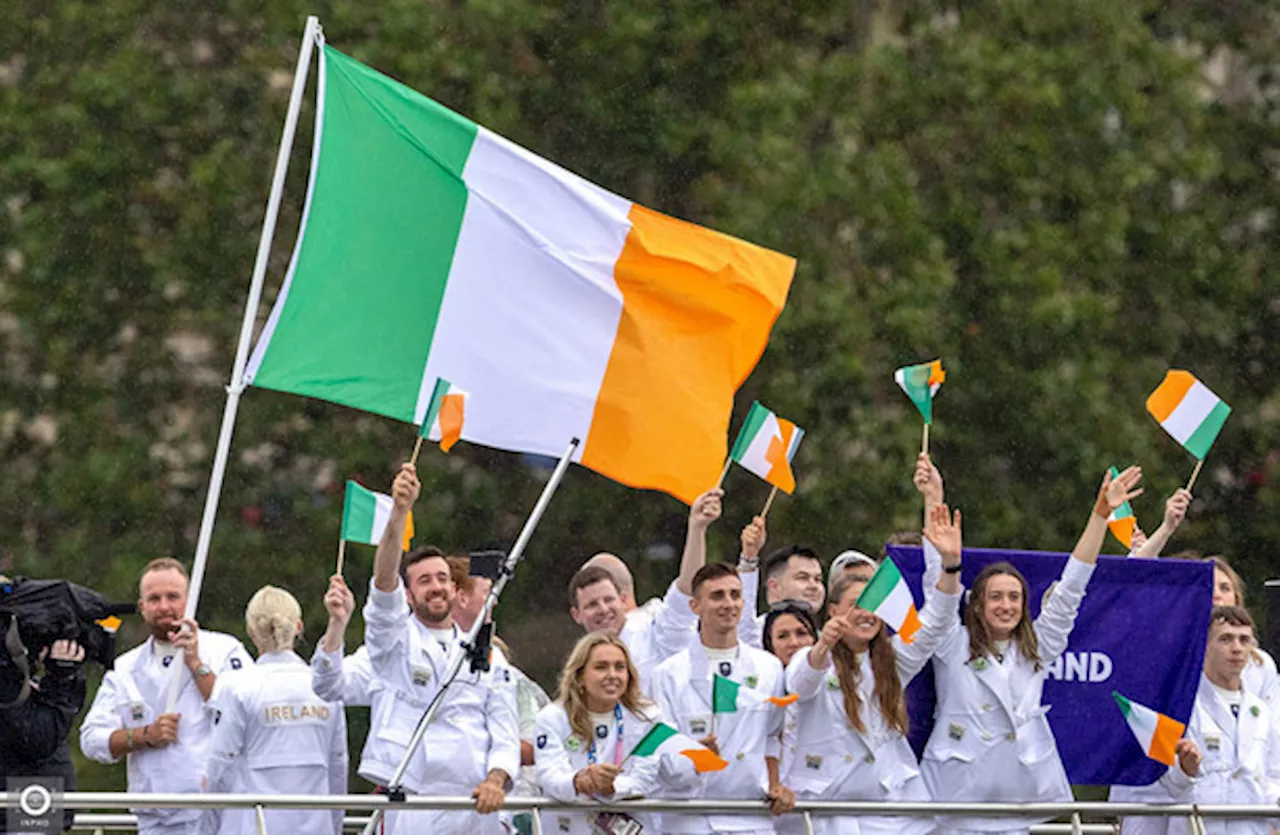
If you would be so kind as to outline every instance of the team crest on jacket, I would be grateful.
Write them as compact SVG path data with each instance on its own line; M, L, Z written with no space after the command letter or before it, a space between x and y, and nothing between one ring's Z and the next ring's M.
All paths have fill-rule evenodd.
M567 750L574 752L580 751L582 747L582 743L577 736L572 735L565 739L564 746Z
M536 742L536 747L539 749L545 749L548 739L547 734L542 734L537 737Z
M1254 705L1250 707L1250 713L1255 719L1260 715L1260 711L1258 705Z
M757 687L759 679L758 675L754 674L750 674L745 677L745 683L747 687L753 688Z
M607 738L608 734L608 727L605 725L597 725L595 729L595 734L598 739L603 740Z
M732 673L732 664L728 661L722 661L719 665L720 674L725 677L729 677Z
M240 659L234 657L230 659L230 667L234 670L241 669L242 663Z
M162 661L162 666L166 668L169 667L172 662L174 656L165 656Z
M840 684L838 678L833 675L828 675L826 681L828 690L840 690Z
M988 665L987 659L984 657L981 657L974 659L970 662L973 669L978 672L981 672L987 669Z

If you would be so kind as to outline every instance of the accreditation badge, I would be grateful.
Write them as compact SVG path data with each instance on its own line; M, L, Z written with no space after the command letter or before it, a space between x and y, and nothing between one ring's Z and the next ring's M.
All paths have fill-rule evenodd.
M132 721L140 722L144 719L145 713L145 706L143 702L140 701L130 702L130 714Z
M706 735L708 731L708 720L704 717L694 717L689 720L689 727L690 733L696 737L702 737Z
M426 686L430 679L432 672L430 668L426 667L413 666L412 669L412 680L415 686Z
M1206 751L1216 752L1221 750L1221 738L1216 735L1205 735L1205 745Z

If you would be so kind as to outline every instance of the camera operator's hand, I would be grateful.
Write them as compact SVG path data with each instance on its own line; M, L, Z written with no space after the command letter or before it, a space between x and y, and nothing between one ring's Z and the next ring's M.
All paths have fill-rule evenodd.
M199 626L194 618L183 618L174 629L172 642L175 647L182 650L185 665L193 672L200 666L201 662L198 652L198 634Z
M144 728L146 746L152 748L163 748L178 741L178 729L180 714L174 713L160 715L154 722Z
M65 676L74 675L79 669L85 657L85 649L74 640L64 639L58 639L52 646L42 653L42 659L47 651L46 669L52 669Z

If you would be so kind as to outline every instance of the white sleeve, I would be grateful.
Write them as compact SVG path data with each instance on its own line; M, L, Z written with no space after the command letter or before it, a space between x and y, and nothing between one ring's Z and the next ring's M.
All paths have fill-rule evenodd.
M521 762L519 727L516 704L515 687L508 669L496 667L492 673L485 709L490 741L486 765L486 773L500 768L508 777L508 790L517 775Z
M213 728L209 753L205 765L202 791L206 793L228 793L232 788L232 777L236 759L243 757L246 737L246 718L242 702L234 687L225 687L220 680L215 686L215 691L211 696L207 711L213 715ZM201 833L212 833L218 830L221 819L221 809L205 809L201 814L198 828Z
M926 606L937 590L937 585L943 570L942 557L933 544L927 537L923 537L922 545L924 568L922 583L923 594Z
M760 568L755 569L737 574L742 584L742 592L744 604L738 627L738 636L741 643L762 650L762 634L761 621L757 618L759 579Z
M318 643L310 664L312 673L311 684L313 690L322 700L356 706L370 706L374 677L367 650L362 646L349 657L343 658L342 648L334 652L326 652Z
M535 765L540 786L547 796L563 802L572 802L579 799L573 785L573 779L577 772L564 748L558 718L563 715L563 708L553 703L540 711L535 720Z
M654 794L657 788L662 762L660 757L628 757L625 763L624 770L614 781L614 794L608 799L617 800L644 798ZM645 725L642 730L647 732L651 725ZM636 743L642 738L643 733L636 737Z
M826 676L826 669L814 669L809 662L809 657L812 647L806 647L797 651L793 656L787 667L785 675L788 691L797 695L800 702L810 701L820 693L822 684Z
M247 669L253 666L254 661L240 641L229 635L217 633L219 637L218 644L210 665L216 674L220 675L231 670Z
M373 673L380 678L398 678L402 667L408 657L408 638L406 627L410 616L406 602L403 582L397 577L395 590L388 592L380 591L370 580L369 593L363 611L365 623L365 647Z
M348 789L348 753L346 720L343 705L335 702L330 702L329 709L336 712L336 720L332 723L329 758L329 791L332 796L346 794ZM333 811L333 835L341 835L344 811L338 809Z
M1039 644L1041 665L1050 666L1065 650L1089 581L1096 566L1069 557L1060 578L1035 621L1034 627Z
M924 606L920 613L921 626L911 643L905 643L896 633L893 638L897 669L903 688L928 664L937 649L959 632L960 621L959 607L962 591L951 595L935 589L932 594L926 594Z
M652 629L652 635L657 658L664 659L672 656L686 649L697 635L697 621L690 606L690 598L678 589L674 580L670 585L654 618Z
M99 763L112 764L120 761L110 755L109 738L112 732L124 727L117 705L117 691L119 686L115 671L107 670L90 708L82 721L80 729L80 747L85 756Z
M765 750L765 757L781 758L781 736L784 729L786 715L785 710L772 708L767 711L769 719L769 727ZM783 697L787 694L785 676L785 672L781 666L781 662L772 656L769 656L777 666L777 671L774 677L774 685L770 695L776 697Z

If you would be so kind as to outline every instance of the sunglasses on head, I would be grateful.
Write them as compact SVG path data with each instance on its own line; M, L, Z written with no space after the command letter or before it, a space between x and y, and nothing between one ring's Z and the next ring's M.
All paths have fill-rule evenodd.
M781 612L794 609L802 611L809 614L813 614L813 607L811 603L805 600L791 599L777 601L769 606L769 612Z

